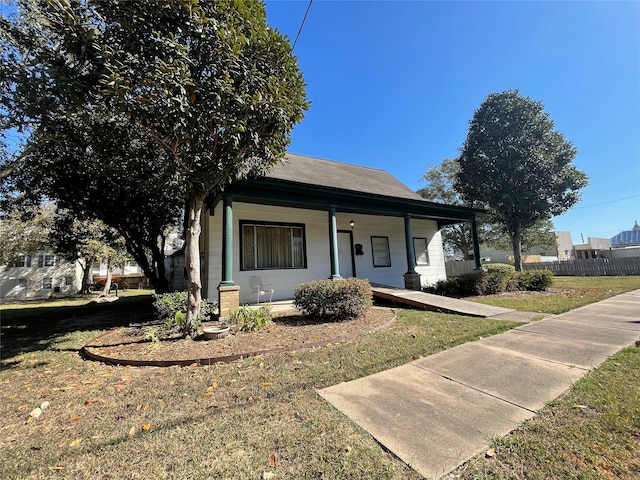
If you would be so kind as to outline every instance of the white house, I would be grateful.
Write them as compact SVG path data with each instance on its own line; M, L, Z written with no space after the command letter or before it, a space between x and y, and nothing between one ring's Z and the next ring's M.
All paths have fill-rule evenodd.
M277 166L266 177L234 183L223 195L211 200L209 211L204 216L202 241L203 295L210 299L218 298L222 315L239 303L256 303L256 295L252 293L252 277L259 277L274 290L273 300L292 298L294 286L301 282L318 279L355 277L386 285L416 289L446 278L440 228L451 223L471 221L475 232L475 216L480 210L428 202L385 171L288 153L286 162Z
M15 298L46 298L56 295L66 296L75 294L80 288L82 280L82 270L77 263L66 262L55 255L45 251L41 251L31 255L20 255L15 263L11 265L0 266L0 299Z

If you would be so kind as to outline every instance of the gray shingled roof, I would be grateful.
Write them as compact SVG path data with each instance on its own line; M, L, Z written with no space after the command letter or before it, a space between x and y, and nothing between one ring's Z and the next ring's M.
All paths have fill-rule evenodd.
M346 190L413 200L425 200L387 172L382 170L300 155L287 153L285 162L276 166L266 177L281 180L310 185L336 188Z

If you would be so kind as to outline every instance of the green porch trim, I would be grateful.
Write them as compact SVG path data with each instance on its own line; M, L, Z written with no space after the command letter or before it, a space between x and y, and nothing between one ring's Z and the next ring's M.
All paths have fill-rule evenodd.
M330 279L335 280L342 279L339 268L338 243L337 234L337 230L336 209L332 207L328 211L328 218L330 245L330 262L331 270Z
M404 218L405 239L406 243L407 274L416 274L415 267L415 251L413 241L412 231L411 224L411 216L405 213Z
M474 252L475 268L476 270L480 270L482 268L481 264L480 255L479 242L477 228L477 222L475 218L471 221L472 230L473 248Z
M233 277L233 198L230 194L223 197L223 212L222 235L222 280L219 286L223 287L234 286Z

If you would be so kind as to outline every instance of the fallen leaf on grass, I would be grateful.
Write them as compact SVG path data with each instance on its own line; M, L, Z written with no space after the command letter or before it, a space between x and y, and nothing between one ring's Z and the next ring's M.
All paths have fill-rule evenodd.
M151 423L147 423L142 425L142 430L144 431L148 431L151 427Z
M84 404L87 405L91 404L96 403L100 400L97 399L88 399L84 401Z
M64 467L60 466L51 466L47 468L52 471L60 471L64 469Z
M134 426L132 426L131 429L130 429L128 434L130 437L135 435L136 433L136 427Z
M22 405L20 405L17 409L18 411L22 411L27 410L25 409L29 406L26 404Z
M485 456L490 458L495 456L495 448L490 448L490 449L486 451Z
M276 456L275 454L271 454L270 458L269 459L269 466L275 466L277 461Z
M66 420L67 423L70 423L75 422L81 419L83 417L79 416L75 416Z
M69 447L75 447L79 446L82 441L82 439L75 439L77 440L73 440L69 445Z
M262 480L270 480L275 478L276 476L276 474L272 472L268 472L264 471L262 476Z
M267 387L272 386L273 383L271 382L262 382L261 384L263 387Z
M571 408L574 409L587 409L588 407L589 406L578 404L573 404Z
M204 398L207 398L212 396L214 392L208 391L202 394L203 399Z

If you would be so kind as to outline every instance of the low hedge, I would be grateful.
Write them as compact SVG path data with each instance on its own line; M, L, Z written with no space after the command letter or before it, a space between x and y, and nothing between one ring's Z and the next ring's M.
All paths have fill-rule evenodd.
M294 287L294 306L308 315L319 319L334 320L342 320L359 317L367 311L372 305L372 296L370 284L365 280L351 278L346 280L320 280L301 283Z
M531 270L518 272L510 265L498 266L501 264L496 264L486 270L480 271L446 279L438 282L433 286L425 288L426 292L447 296L458 297L497 294L502 292L523 290L532 291L544 291L553 284L553 273L546 270Z

